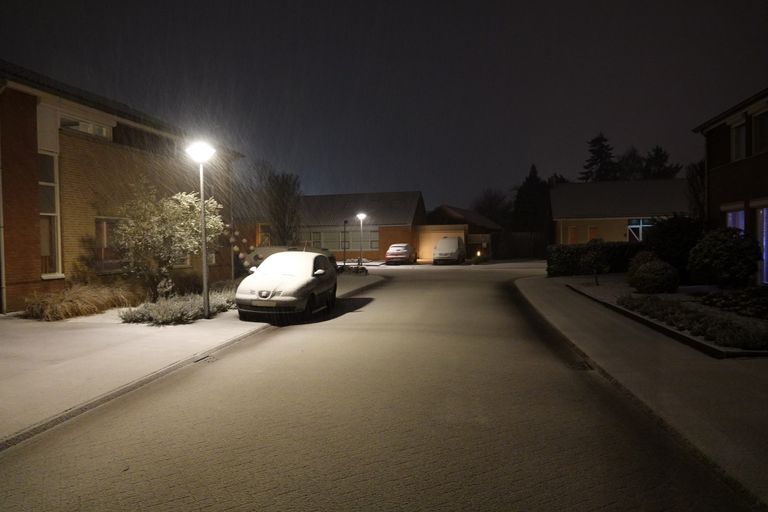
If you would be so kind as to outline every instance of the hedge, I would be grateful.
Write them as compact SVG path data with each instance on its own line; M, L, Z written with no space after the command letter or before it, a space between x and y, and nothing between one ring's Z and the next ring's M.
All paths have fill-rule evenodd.
M589 251L598 250L602 258L607 264L608 272L614 273L627 272L629 261L639 252L646 249L642 243L614 242L605 242L597 244L562 245L550 245L547 249L547 273L549 277L577 275L586 273L581 264L583 256Z

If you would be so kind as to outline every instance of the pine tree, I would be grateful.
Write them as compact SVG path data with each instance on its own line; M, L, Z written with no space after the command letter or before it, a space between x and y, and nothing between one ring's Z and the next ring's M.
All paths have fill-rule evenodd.
M658 145L655 145L645 158L644 173L643 177L646 179L665 179L674 178L683 167L679 164L669 164L669 153Z
M531 232L546 230L550 222L549 201L549 185L540 178L536 166L532 165L528 175L523 182L517 189L517 193L514 200L513 207L514 222L518 229Z
M602 132L588 142L590 156L583 167L585 169L580 174L579 179L584 182L595 181L608 181L617 179L618 169L613 156L613 149L609 144Z

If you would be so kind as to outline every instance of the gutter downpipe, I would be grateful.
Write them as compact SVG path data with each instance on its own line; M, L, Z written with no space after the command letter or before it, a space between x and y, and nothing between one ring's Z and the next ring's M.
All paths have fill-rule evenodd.
M3 194L2 181L3 183L2 160L2 122L0 122L0 314L4 314L7 312L6 289L5 255L4 236ZM7 87L7 83L3 80L0 84L0 97Z

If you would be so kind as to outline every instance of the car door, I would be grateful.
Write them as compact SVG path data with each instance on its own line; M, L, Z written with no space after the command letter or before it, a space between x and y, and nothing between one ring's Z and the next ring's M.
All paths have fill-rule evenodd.
M334 275L334 269L332 269L330 263L326 257L321 255L319 255L314 258L313 269L313 276L316 270L322 269L324 272L322 275L313 277L317 282L315 289L316 291L316 295L320 297L328 294L332 286Z

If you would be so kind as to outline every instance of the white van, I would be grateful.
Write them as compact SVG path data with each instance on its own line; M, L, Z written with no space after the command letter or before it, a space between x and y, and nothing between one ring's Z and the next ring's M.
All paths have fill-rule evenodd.
M460 264L464 262L466 258L466 250L463 238L455 236L445 236L439 240L433 250L433 264L436 265L442 263L453 263Z

